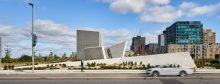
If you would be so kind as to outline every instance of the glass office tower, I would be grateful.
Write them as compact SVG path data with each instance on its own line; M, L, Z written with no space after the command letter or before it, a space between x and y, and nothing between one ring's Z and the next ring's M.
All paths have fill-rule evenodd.
M203 40L203 24L199 21L178 21L176 22L170 26L171 27L166 28L166 42L167 46L169 44L202 44Z

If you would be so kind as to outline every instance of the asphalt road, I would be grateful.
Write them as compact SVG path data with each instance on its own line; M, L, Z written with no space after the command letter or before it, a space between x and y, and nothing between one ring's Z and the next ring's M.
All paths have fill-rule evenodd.
M207 80L199 79L153 79L151 80L0 80L0 84L219 84L220 80L218 79L211 79Z
M90 78L95 77L102 78L106 78L104 77L110 78L114 78L114 77L118 78L122 77L120 78L136 78L134 77L138 78L136 77L143 78L148 78L149 76L145 74L137 73L58 73L54 74L52 73L50 74L0 74L0 78L15 77L36 77L40 78L40 77L44 78L49 77L61 77L65 78L63 77L72 78L70 77L77 78L87 78L85 77ZM194 74L186 76L189 78L191 77L192 78L197 78L216 77L220 78L220 74L215 73L213 74ZM161 76L163 77L167 78L165 77L181 78L182 77L174 76Z

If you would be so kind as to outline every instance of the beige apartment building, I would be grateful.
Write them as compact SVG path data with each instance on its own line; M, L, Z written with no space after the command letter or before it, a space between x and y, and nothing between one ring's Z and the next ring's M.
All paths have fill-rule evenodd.
M216 33L214 32L210 29L204 29L203 32L203 44L214 44L216 39Z
M188 44L184 45L178 44L169 44L167 48L167 52L169 53L184 52L190 52L190 53L194 60L195 58L199 59L203 59L201 58L208 59L215 59L215 55L218 54L220 54L220 45L219 43L217 44L213 44L209 45L205 44Z

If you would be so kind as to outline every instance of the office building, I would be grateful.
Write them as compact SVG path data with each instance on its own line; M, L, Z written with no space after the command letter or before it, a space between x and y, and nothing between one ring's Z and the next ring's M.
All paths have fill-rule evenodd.
M165 34L161 34L159 35L158 36L158 45L159 47L164 46L165 46Z
M203 42L203 24L199 21L178 21L176 22L167 28L166 27L165 35L166 41L166 45L171 44L202 44Z
M145 53L145 37L137 36L138 37L133 37L132 40L131 50L136 54L134 55L144 55Z
M166 53L166 45L165 41L166 43L165 32L167 31L163 31L163 34L158 35L158 47L157 52L158 54L162 53Z

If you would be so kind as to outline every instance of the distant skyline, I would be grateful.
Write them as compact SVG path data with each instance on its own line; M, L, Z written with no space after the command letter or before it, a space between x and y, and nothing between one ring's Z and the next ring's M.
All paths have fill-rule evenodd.
M103 37L103 44L105 47L122 42L122 41L127 40L128 42L127 49L129 49L131 44L132 37L139 35L146 37L146 44L151 43L157 43L157 37L164 29L172 24L176 21L202 21L204 29L210 28L217 33L216 38L217 42L220 42L220 1L218 0L33 0L0 0L0 35L3 41L2 43L3 49L7 46L12 49L12 57L17 57L23 54L31 55L31 38L30 34L31 22L31 7L27 4L30 2L34 2L34 15L35 23L34 30L38 37L38 42L36 48L37 52L36 54L48 55L50 51L60 55L65 52L69 55L72 51L75 52L76 50L76 29L84 29L100 31Z

